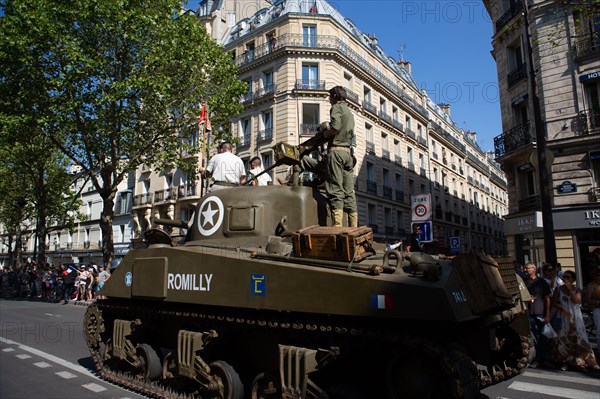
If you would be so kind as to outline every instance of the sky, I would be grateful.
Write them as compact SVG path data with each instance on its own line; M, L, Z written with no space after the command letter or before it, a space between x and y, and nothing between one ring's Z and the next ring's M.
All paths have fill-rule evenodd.
M450 103L452 119L460 128L477 132L477 142L483 150L493 150L493 138L502 133L496 64L491 54L493 29L492 22L481 0L329 0L329 4L338 10L343 16L352 20L356 27L365 33L377 35L379 44L385 53L395 58L411 62L413 78L419 87L426 90L435 103ZM197 6L198 0L189 0L187 7L194 10Z

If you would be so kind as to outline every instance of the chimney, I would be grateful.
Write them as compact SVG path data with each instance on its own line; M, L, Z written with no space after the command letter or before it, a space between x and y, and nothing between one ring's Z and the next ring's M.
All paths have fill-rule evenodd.
M408 61L399 60L397 63L398 66L404 70L410 75L411 75L411 63Z
M450 104L444 103L440 103L442 104L438 104L441 109L446 115L450 116L451 107Z

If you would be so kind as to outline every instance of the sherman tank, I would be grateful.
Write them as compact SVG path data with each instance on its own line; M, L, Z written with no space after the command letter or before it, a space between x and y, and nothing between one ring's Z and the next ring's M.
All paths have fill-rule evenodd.
M374 250L371 228L320 227L322 205L317 188L299 184L296 170L292 185L230 188L207 194L197 202L193 219L188 222L161 221L185 232L178 240L166 233L170 228L147 230L142 247L130 250L100 292L107 298L89 306L84 317L84 334L100 377L151 397L166 398L272 399L284 398L477 398L481 388L517 375L527 366L532 354L526 303L531 298L509 259L496 259L476 253L461 254L451 259L419 253Z

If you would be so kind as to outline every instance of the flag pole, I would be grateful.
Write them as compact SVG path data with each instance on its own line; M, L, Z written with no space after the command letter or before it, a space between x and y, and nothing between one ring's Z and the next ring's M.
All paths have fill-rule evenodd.
M202 168L206 168L206 161L205 157L206 149L206 125L205 121L206 117L206 104L200 103L200 115L198 124L199 134L202 135L201 156L200 162ZM200 176L200 197L204 196L205 192L205 180L203 172Z

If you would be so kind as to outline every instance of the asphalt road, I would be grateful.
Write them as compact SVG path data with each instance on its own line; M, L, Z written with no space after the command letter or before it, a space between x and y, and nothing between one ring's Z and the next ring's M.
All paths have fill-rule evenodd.
M0 300L0 399L38 398L43 399L67 399L94 398L137 399L141 396L115 386L96 377L90 355L83 338L82 322L86 307L72 304L68 305L25 301ZM587 399L600 399L600 374L594 374L569 371L530 369L520 376L483 390L483 399L554 399L558 398Z

